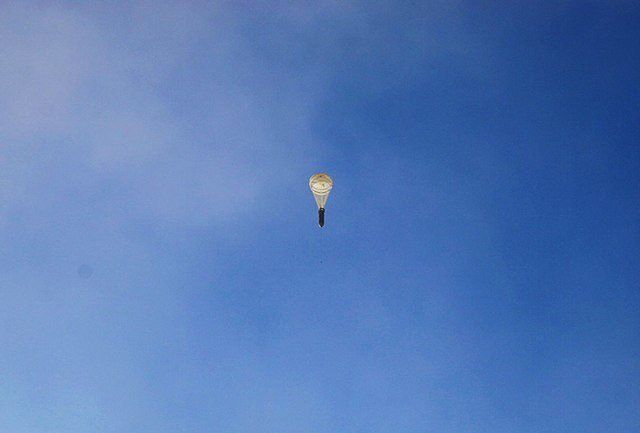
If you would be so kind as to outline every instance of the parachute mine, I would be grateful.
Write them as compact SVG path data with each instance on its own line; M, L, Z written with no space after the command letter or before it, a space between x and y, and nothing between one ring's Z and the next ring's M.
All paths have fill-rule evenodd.
M333 181L329 175L325 173L319 173L314 175L310 178L309 185L312 192L318 208L318 222L320 227L324 227L325 206L330 192L333 186Z

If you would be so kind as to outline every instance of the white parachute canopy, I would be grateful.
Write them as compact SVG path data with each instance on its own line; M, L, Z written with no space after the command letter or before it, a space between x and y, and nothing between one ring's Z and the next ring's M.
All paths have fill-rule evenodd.
M319 173L314 175L310 178L309 185L318 206L318 223L320 227L324 227L325 206L330 192L333 186L333 182L329 175L325 173Z
M309 185L312 192L315 200L319 209L324 209L329 196L331 190L333 186L333 181L329 175L325 173L319 173L314 175L310 178Z

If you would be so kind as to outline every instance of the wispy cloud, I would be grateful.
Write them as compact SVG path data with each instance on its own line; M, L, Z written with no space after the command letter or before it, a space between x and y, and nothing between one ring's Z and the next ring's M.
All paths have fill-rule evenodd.
M192 397L194 407L182 412L185 424L225 425L227 431L260 430L266 420L279 431L324 431L331 422L341 428L345 422L332 420L331 407L353 404L323 380L329 364L334 380L343 379L373 407L380 403L381 384L392 387L395 378L408 383L410 371L445 369L422 361L420 352L406 357L415 337L398 337L407 321L398 319L375 293L353 287L378 285L391 265L370 273L379 257L360 244L361 261L335 266L330 290L306 282L322 279L322 269L311 267L274 270L272 253L286 262L294 255L313 255L317 245L284 252L289 244L266 241L257 233L266 223L259 218L264 207L304 190L310 211L314 205L306 189L306 179L316 169L352 170L339 188L345 195L359 191L359 208L372 207L384 198L404 195L407 168L418 171L410 156L359 123L360 113L344 116L343 142L354 141L345 151L326 139L325 113L340 109L339 100L346 97L362 108L377 98L388 98L451 62L459 62L462 73L482 76L482 57L469 33L463 30L456 2L432 2L415 15L391 2L379 4L330 1L313 3L229 2L211 6L173 2L136 2L107 7L101 4L14 4L0 8L0 239L1 310L9 325L0 338L12 342L8 364L16 381L16 408L26 400L38 419L55 422L57 408L67 419L58 423L76 430L104 417L107 425L126 430L140 417L164 430L163 409L150 395L162 389L166 405L175 395ZM373 332L395 345L385 360L412 366L408 373L388 375L369 349ZM216 244L200 256L197 235L204 232L212 237L243 236L242 253ZM369 179L374 165L396 180L369 194ZM435 292L428 307L435 316L453 304L448 296ZM287 280L286 286L253 302L254 291ZM314 300L300 296L289 304L282 300L298 288L313 293ZM46 382L42 400L34 403L27 393ZM358 211L343 218L362 229ZM377 244L400 252L388 235ZM428 277L441 286L446 278L431 270ZM373 232L359 231L370 242L381 236ZM325 352L344 361L337 368ZM402 206L386 211L401 218ZM30 366L28 375L18 367L23 362ZM445 337L434 331L434 345ZM406 403L396 387L396 402ZM197 410L201 418L185 419Z
M115 207L127 208L126 218L133 214L150 221L188 225L239 217L258 201L266 176L282 177L290 160L299 162L310 156L307 151L313 143L309 130L309 103L297 78L264 73L265 65L243 38L234 11L189 9L177 4L166 6L139 4L105 16L99 8L14 5L3 9L0 19L3 65L0 71L0 96L3 101L0 114L2 215L5 223L19 213L37 213L44 218L50 217L57 206L78 206L77 194L91 194L96 202L109 199Z
M285 183L306 175L312 161L322 160L328 143L319 143L313 132L314 115L324 105L348 64L357 71L387 69L400 79L409 79L413 73L423 73L414 62L435 61L444 50L448 53L466 48L468 40L459 41L463 31L438 31L441 16L455 17L455 7L435 4L426 22L406 29L391 28L379 19L396 12L390 5L369 7L330 2L309 6L274 7L268 4L190 7L177 3L154 4L142 2L111 9L99 6L69 5L11 5L0 12L0 41L4 58L0 74L0 114L2 219L6 222L19 209L47 214L37 203L50 194L52 182L61 189L53 194L63 206L75 205L67 197L80 189L100 201L100 191L118 189L118 194L103 197L147 220L187 225L238 218L260 203L267 177ZM91 184L78 185L73 183L80 171ZM363 75L363 85L375 77ZM401 58L410 52L410 60Z

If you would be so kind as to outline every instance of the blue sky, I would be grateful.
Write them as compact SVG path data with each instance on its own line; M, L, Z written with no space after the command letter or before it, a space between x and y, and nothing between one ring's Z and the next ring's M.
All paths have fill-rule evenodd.
M631 432L640 429L640 168L639 131L640 8L632 2L349 2L114 2L6 2L0 8L0 432L27 432L368 432ZM316 226L316 207L307 185L310 174L326 170L335 180L323 230Z

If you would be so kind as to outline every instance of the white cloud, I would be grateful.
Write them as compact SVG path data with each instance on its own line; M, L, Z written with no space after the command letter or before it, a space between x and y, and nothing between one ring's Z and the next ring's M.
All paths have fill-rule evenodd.
M280 178L290 159L302 158L300 150L308 145L308 106L296 97L299 90L255 73L261 66L234 27L234 17L227 12L211 9L203 13L177 4L160 6L141 3L104 17L101 10L56 7L16 6L4 9L0 18L0 42L4 59L0 74L0 96L4 102L0 109L0 191L3 220L30 212L46 220L55 209L44 210L40 204L54 205L53 196L65 207L81 205L68 195L77 190L119 188L114 204L135 212L140 219L181 225L200 224L241 216L255 203L263 186L259 179L275 168ZM192 84L195 91L207 93L190 107L175 92ZM203 78L203 71L186 72L183 63L198 65L193 56L203 56L210 75ZM180 110L195 108L199 117L196 121ZM34 222L39 218L20 218L21 223ZM93 194L96 201L104 200L97 194Z
M388 73L403 81L421 73L420 62L437 61L442 53L469 57L469 38L461 30L456 6L433 3L423 21L399 32L383 19L398 12L391 3L370 8L329 1L303 7L295 5L275 8L271 3L233 4L208 7L187 7L181 2L139 2L115 7L73 5L59 6L12 5L0 11L0 48L3 52L0 78L0 156L0 223L43 224L56 213L56 207L102 206L123 211L110 214L124 223L134 217L152 224L186 226L235 221L253 214L263 201L272 199L262 179L284 185L304 179L315 166L328 158L329 143L319 143L312 126L317 109L326 105L333 86L347 70L357 74L351 77L373 92ZM75 198L78 194L93 197L84 205ZM394 85L391 77L384 86Z

